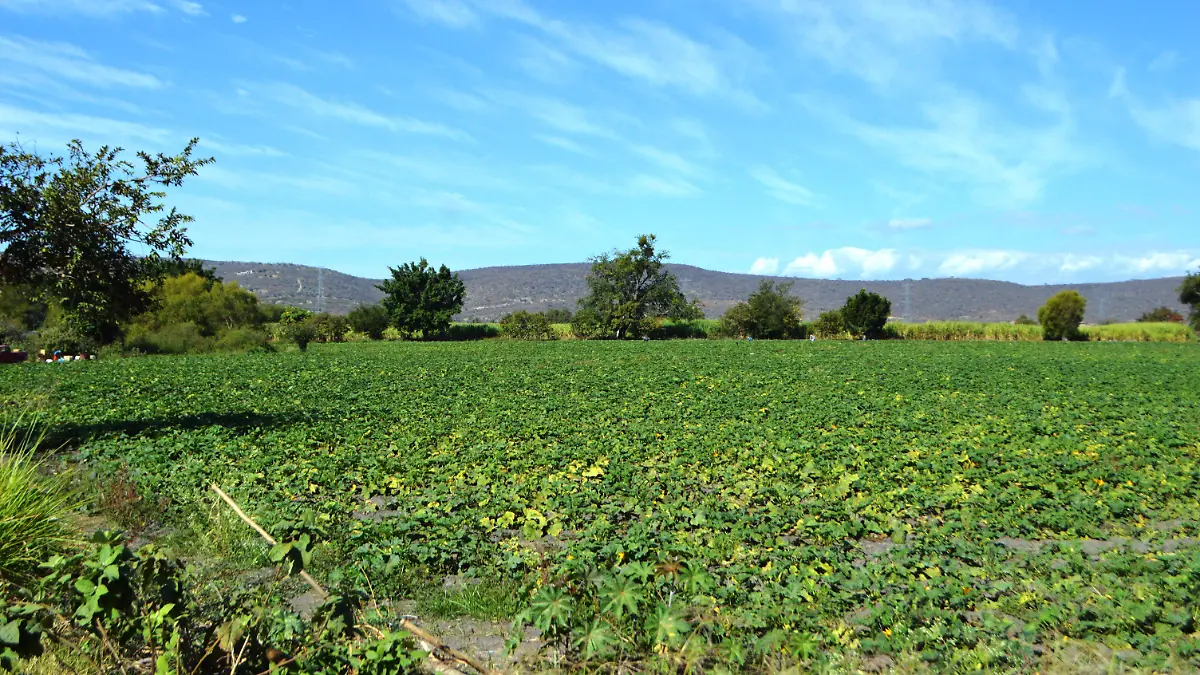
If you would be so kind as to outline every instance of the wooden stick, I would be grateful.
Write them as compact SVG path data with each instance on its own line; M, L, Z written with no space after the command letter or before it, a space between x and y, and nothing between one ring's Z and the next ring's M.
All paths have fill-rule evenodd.
M278 543L273 537L241 510L231 497L230 497L214 483L211 487L223 501L227 503L241 519L254 529L258 534L273 546ZM302 570L299 574L302 579L309 584L318 595L323 599L329 598L329 594L306 570Z
M499 675L496 672L484 666L471 656L454 649L443 643L435 636L424 630L408 619L402 619L400 626L414 635L418 640L422 649L430 652L430 668L436 672L448 675L463 675L458 671L434 655L438 651L445 653L455 660L466 664L483 675ZM277 545L277 541L242 510L230 496L214 483L210 487L242 520L256 531L261 537L272 545ZM306 571L301 571L300 575L323 599L329 597L328 592Z

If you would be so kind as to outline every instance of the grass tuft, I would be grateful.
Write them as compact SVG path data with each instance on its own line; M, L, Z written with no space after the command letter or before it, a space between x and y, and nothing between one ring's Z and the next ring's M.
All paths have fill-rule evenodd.
M20 583L34 577L38 565L51 555L68 549L79 539L71 523L71 516L82 502L65 477L45 473L35 455L45 434L31 435L26 433L18 421L0 427L0 580Z

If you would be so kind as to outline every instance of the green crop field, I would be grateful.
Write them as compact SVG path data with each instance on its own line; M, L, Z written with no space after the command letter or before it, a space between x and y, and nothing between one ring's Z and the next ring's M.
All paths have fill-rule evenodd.
M207 486L215 481L268 524L312 510L324 515L330 538L313 567L318 576L337 566L360 571L385 593L391 577L475 575L496 588L520 588L517 619L541 628L547 643L572 661L653 658L759 668L780 655L814 665L850 656L876 666L915 661L943 670L1034 669L1039 660L1075 647L1132 666L1184 670L1200 666L1200 350L1193 344L687 341L315 345L306 353L144 358L0 369L0 400L40 406L55 441L65 443L105 476L121 469L170 524L208 501Z

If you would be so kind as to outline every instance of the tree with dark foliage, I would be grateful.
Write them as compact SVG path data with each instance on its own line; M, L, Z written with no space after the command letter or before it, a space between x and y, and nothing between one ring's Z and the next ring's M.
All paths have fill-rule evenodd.
M428 340L443 335L448 331L452 317L461 312L465 293L465 286L457 274L453 273L444 265L436 270L422 257L418 263L408 263L396 268L390 268L391 278L376 286L385 294L382 305L387 309L391 323L403 336L408 337L420 332L423 338Z
M121 159L123 149L106 146L89 153L78 140L69 143L67 157L40 155L14 143L0 148L0 281L9 285L27 285L44 299L62 305L66 326L100 343L117 338L121 323L151 307L153 285L166 275L158 263L163 257L178 260L191 244L185 226L192 218L164 205L165 187L177 187L213 159L195 159L191 155L199 139L193 139L178 156L137 152L138 162Z

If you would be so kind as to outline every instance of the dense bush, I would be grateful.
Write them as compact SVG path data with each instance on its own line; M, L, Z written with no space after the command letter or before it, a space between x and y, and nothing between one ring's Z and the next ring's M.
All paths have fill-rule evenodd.
M458 324L451 324L443 335L434 335L431 339L442 339L452 341L470 341L500 337L500 330L497 325L488 323L462 323Z
M226 331L217 338L214 344L215 351L243 352L257 350L270 350L270 337L264 330L256 328L239 328Z
M389 323L389 317L387 309L380 304L360 305L350 312L346 318L354 331L365 334L372 340L382 340Z
M543 313L551 323L565 324L570 322L572 318L572 313L569 309L561 308L551 308L544 311Z
M83 352L94 353L98 347L95 341L70 327L62 324L42 328L38 333L36 342L39 348L51 353L57 350L67 354L75 354Z
M731 307L722 318L722 332L736 336L745 336L757 339L784 339L806 337L800 334L802 299L789 294L793 284L789 282L777 284L769 280L763 280L756 291L750 295L747 301L738 303Z
M574 313L570 324L572 335L577 338L584 339L596 339L607 337L609 333L605 322L598 312L586 307Z
M500 335L507 338L522 340L555 340L557 336L552 326L552 323L544 313L531 313L523 310L508 314L502 318L499 325Z
M1047 300L1045 304L1038 310L1038 319L1043 329L1043 339L1048 340L1074 340L1083 339L1079 327L1083 320L1086 306L1086 299L1076 291L1068 290L1059 292Z
M653 339L702 339L714 336L717 332L718 321L700 319L680 321L659 320L647 336Z
M346 333L351 329L347 317L326 313L312 315L308 320L312 323L314 334L314 340L318 342L344 342Z
M137 324L131 328L125 339L126 348L148 354L181 354L209 352L213 349L215 339L211 336L206 336L196 324L188 322L167 325L153 330Z
M813 324L812 329L817 336L823 338L834 338L839 336L846 332L845 324L840 310L831 310L823 312Z

